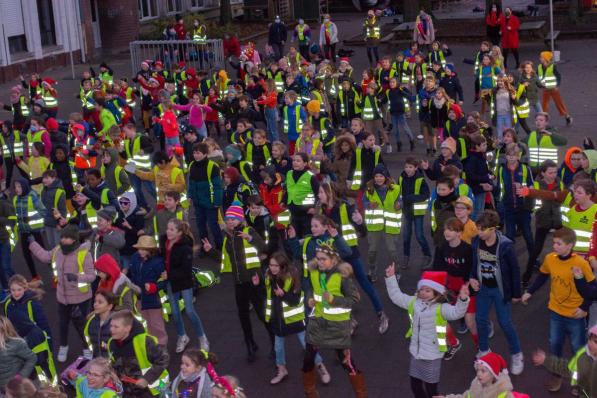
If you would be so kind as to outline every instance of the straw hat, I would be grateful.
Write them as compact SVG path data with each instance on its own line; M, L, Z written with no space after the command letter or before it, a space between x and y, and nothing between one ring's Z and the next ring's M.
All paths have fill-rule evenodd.
M151 236L147 235L144 235L140 236L137 243L131 246L137 249L154 250L155 250L159 249L155 239Z

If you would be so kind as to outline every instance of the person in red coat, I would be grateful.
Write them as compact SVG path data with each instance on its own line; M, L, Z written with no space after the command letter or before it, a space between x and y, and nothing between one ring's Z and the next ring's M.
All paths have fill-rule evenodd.
M235 35L231 35L226 33L223 40L224 56L227 58L231 56L235 56L236 58L240 57L241 49L238 39Z
M516 70L519 66L519 33L520 21L516 16L512 14L512 10L510 8L506 8L503 15L499 18L502 38L502 47L504 59L504 68L506 68L509 53L512 52L516 62Z
M487 35L493 45L499 45L500 41L500 32L501 28L500 23L500 18L502 15L501 11L497 4L494 3L489 11L486 16L486 21Z

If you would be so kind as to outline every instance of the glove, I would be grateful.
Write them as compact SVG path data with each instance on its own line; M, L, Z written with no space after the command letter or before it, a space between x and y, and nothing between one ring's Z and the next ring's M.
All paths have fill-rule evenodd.
M27 238L28 243L32 243L35 242L35 237L33 235L29 235Z
M72 282L77 282L78 278L79 277L75 274L71 273L67 273L65 274L67 281Z

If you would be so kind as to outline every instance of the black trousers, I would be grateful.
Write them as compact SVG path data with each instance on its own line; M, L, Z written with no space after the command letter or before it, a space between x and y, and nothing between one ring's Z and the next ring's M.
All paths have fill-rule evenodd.
M335 349L337 356L343 367L348 373L353 375L359 373L359 372L354 363L354 360L352 356L352 351L349 349ZM306 343L305 353L303 367L303 372L308 372L314 369L315 365L315 358L319 350L318 347L308 343Z
M42 237L41 230L30 233L20 233L20 240L23 253L27 266L30 272L32 278L38 276L35 265L33 257L29 247L28 237L33 236L36 242L43 247L44 245Z
M410 377L411 389L415 397L416 398L431 398L437 395L438 383L427 383L417 378Z
M508 49L504 48L503 50L504 64L504 68L507 68L507 64L508 56L511 52L514 56L516 64L515 67L517 70L519 66L519 54L518 49Z
M367 53L368 59L370 64L373 64L374 57L375 59L375 63L376 65L379 61L379 57L378 48L377 46L373 47L367 47Z
M91 299L77 304L64 304L58 303L59 332L60 346L68 346L68 339L69 325L71 320L82 342L85 344L84 329L90 309L91 303Z
M267 330L270 337L270 341L273 348L273 336L265 320L265 296L264 285L262 284L256 286L249 282L239 284L235 284L235 296L238 314L246 344L254 344L254 340L250 315L250 304L252 304L258 319L263 323Z

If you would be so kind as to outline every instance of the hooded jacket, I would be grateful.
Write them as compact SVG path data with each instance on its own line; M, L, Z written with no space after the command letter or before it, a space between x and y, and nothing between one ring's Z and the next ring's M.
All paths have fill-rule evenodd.
M14 219L15 213L14 207L12 203L4 194L0 194L0 242L7 242L9 238L9 230L13 230L15 223Z
M212 208L218 207L222 205L222 197L223 193L222 180L220 176L220 168L215 164L213 168L209 179L207 174L208 164L208 158L198 161L192 162L189 171L189 186L188 191L189 197L195 207ZM213 202L212 199L212 191L213 193Z
M44 224L46 227L55 228L58 223L54 217L52 209L57 208L63 218L67 216L66 203L66 196L61 179L57 179L48 186L43 188L41 194L41 202L47 210L44 217ZM58 194L58 190L63 190L64 192ZM58 196L58 202L54 201Z
M96 229L96 235L98 239L95 243L95 257L98 258L105 254L109 254L118 264L120 261L120 250L126 245L124 231L114 226L113 226L106 232L100 232Z
M579 168L574 168L570 161L571 156L575 153L581 152L583 150L579 147L573 146L567 150L563 161L558 171L558 175L561 181L565 187L569 187L575 174L581 169Z
M107 148L106 150L110 157L110 162L107 164L103 164L104 172L104 179L107 185L113 193L115 193L118 198L124 193L129 190L130 186L130 182L127 174L124 168L120 168L119 171L118 178L121 184L117 190L116 167L119 166L119 154L116 148Z
M444 398L466 398L470 397L481 398L496 398L502 393L506 392L506 395L502 398L515 398L512 393L513 387L510 377L507 373L500 373L495 382L487 387L483 387L476 377L472 382L469 390L468 390L461 394L449 394Z
M61 144L57 144L53 145L51 159L51 163L48 169L52 169L56 170L58 179L62 182L64 190L65 190L67 199L71 199L74 195L74 192L72 176L72 167L70 164L68 159L69 153L68 147ZM64 151L65 157L63 161L58 161L56 157L56 151L61 148Z
M84 301L91 299L92 294L90 286L86 292L79 291L78 282L91 284L96 278L93 262L90 252L90 246L89 242L83 243L75 250L66 255L62 251L59 245L48 252L35 241L29 244L29 248L35 257L41 262L48 264L52 262L53 253L55 253L57 277L57 286L56 293L57 301L62 304L78 304ZM83 274L79 274L78 259L77 260L79 250L87 250L83 265ZM68 281L66 274L73 274L77 275L77 281Z
M168 279L173 293L193 288L193 282L194 278L192 269L193 265L193 243L191 239L184 234L177 242L175 242L169 250L169 268L167 269ZM166 249L168 243L167 238L161 245L164 249L166 260L168 256L168 249Z
M106 280L100 280L98 287L98 291L109 291L115 294L119 298L119 302L115 310L128 309L135 312L133 297L134 293L130 287L131 283L127 276L120 271L119 265L113 257L108 254L103 254L96 259L95 267L98 271L107 274ZM126 287L130 288L125 293Z
M109 350L112 355L113 367L119 378L126 376L136 379L143 378L150 384L156 381L163 371L168 368L169 360L169 355L165 348L161 346L153 339L149 337L145 339L145 345L148 359L151 366L143 375L142 373L134 351L133 342L134 337L145 332L143 325L134 319L131 331L128 337L120 341L112 339L109 344ZM147 393L147 389L142 389L130 383L124 383L124 396L142 396L143 392Z
M596 179L597 167L597 150L596 150L590 149L592 150L585 150L584 153L588 159L589 161L589 165L587 169L584 170L591 176L592 181L597 181Z
M0 351L0 388L4 389L9 380L18 374L22 377L26 378L30 376L37 361L36 356L27 345L26 341L20 338L8 338L4 349Z
M29 224L28 207L29 197L31 197L33 206L40 216L45 218L47 211L36 192L31 190L28 181L22 178L18 178L14 181L20 184L23 194L15 196L16 200L15 213L17 218L17 222L19 233L23 234L24 233L38 232L40 229L33 230Z
M125 244L123 248L119 249L122 256L131 256L136 250L131 246L137 243L138 237L138 232L144 228L145 220L144 216L137 213L137 198L134 192L125 192L121 197L129 200L130 204L128 210L124 214L124 218L118 217L115 224L120 230L124 231ZM131 228L123 225L126 220Z

